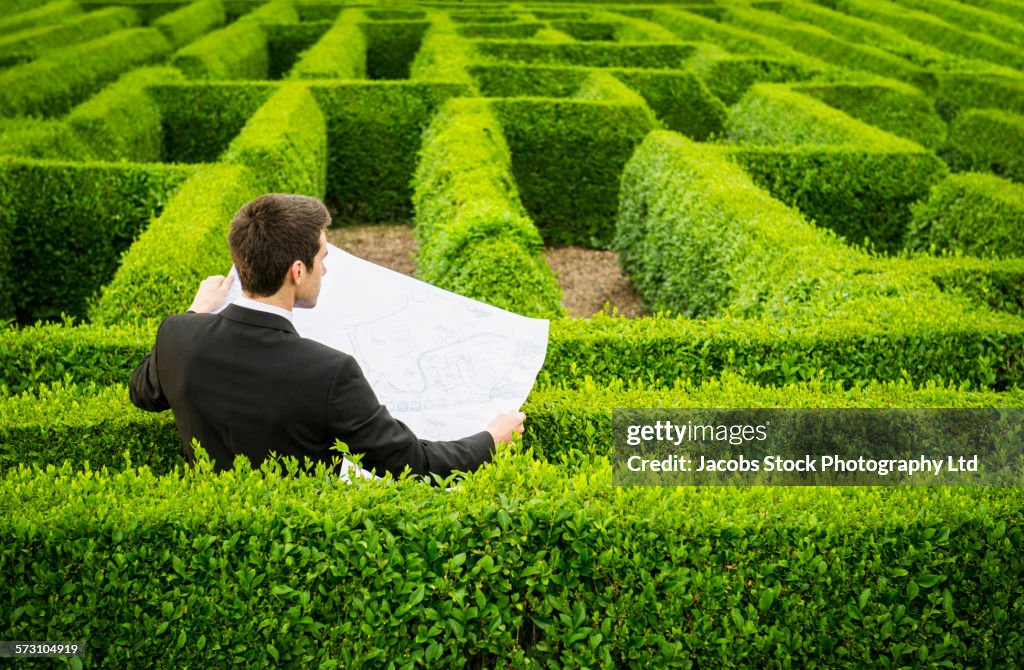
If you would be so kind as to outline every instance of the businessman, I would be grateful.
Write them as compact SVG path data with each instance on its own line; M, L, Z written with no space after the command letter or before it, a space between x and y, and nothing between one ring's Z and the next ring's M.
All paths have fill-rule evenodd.
M209 453L216 470L230 469L236 455L245 454L256 467L272 452L327 462L339 454L330 450L336 438L345 442L353 453L363 453L362 467L381 476L385 471L397 475L408 466L414 474L447 476L454 470L471 471L490 459L496 447L522 431L525 414L515 411L498 415L479 433L451 441L423 441L379 403L357 362L351 356L300 336L292 325L292 310L316 306L327 253L325 230L331 219L321 201L307 196L267 194L244 204L231 221L228 242L244 290L243 296L218 314L211 313L224 302L232 277L210 277L202 281L188 313L168 317L160 324L154 347L133 372L130 385L131 401L148 412L172 409L188 462L194 461L193 438Z

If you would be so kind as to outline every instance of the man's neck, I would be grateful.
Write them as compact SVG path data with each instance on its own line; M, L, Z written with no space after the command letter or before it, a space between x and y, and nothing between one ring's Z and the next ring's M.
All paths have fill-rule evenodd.
M291 313L294 308L294 296L285 294L283 290L271 296L263 296L259 297L253 296L247 292L243 291L243 296L248 299L266 305L283 309Z

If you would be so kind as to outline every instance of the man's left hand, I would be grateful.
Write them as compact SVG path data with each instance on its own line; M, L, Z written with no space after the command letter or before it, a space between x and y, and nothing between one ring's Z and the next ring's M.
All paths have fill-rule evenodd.
M206 277L200 284L195 297L189 310L198 313L209 313L218 308L223 304L234 279L234 275L224 275Z

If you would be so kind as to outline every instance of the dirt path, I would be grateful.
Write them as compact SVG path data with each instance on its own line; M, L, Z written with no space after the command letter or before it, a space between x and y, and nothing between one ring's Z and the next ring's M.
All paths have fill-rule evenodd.
M563 305L573 317L588 317L604 308L605 303L617 309L619 315L627 317L642 316L641 304L642 300L619 270L617 256L614 252L586 249L579 247L546 249L545 258L555 274L563 291ZM410 276L414 275L417 246L411 225L371 225L336 228L328 230L328 241L355 255Z

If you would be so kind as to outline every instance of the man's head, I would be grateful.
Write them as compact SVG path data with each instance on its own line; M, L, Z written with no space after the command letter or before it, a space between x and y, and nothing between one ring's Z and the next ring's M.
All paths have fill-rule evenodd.
M300 195L266 194L243 205L232 219L228 239L233 261L246 294L255 298L272 296L279 291L287 279L291 278L296 284L295 306L310 307L315 305L320 286L320 277L324 273L323 258L326 254L325 228L330 222L330 216L323 204L315 198Z

